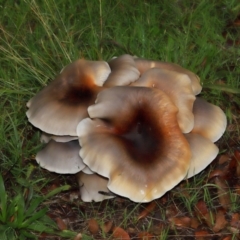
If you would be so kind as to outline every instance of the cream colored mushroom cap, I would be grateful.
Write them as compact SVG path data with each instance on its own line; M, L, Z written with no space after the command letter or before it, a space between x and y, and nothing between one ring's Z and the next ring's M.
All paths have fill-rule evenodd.
M157 88L165 92L169 96L173 103L177 106L178 110L177 116L179 125L183 133L189 133L193 129L194 121L194 116L192 112L194 102L196 98L192 90L191 81L188 75L181 73L164 69L153 68L143 73L143 74L138 80L131 84L131 86L140 86Z
M192 133L196 133L201 135L209 139L213 142L215 142L222 136L226 129L227 123L226 115L224 113L221 108L212 104L201 98L197 97L195 102L194 103L193 107L194 121L194 127L192 131Z
M80 146L77 140L64 143L60 142L55 142L54 140L50 140L48 144L39 152L38 152L36 156L36 160L41 167L46 169L52 172L54 172L62 174L73 174L78 172L85 168L86 166L79 155Z
M202 88L201 84L200 83L200 78L194 73L184 68L177 64L164 62L158 61L149 60L140 58L134 58L136 65L141 74L142 74L146 71L152 68L156 68L165 69L172 71L175 71L180 73L187 74L191 80L192 84L192 88L195 95L199 94L201 92Z
M140 73L137 68L134 61L133 57L127 54L120 56L109 61L109 65L111 69L111 72L108 77L104 84L105 87L120 86L128 85L138 79L140 75Z
M87 174L83 172L79 172L77 178L78 176L78 180L80 188L80 192L82 201L86 202L90 202L95 201L93 202L98 202L115 197L109 190L107 187L108 179L105 178L97 174Z
M27 104L29 108L26 114L30 123L31 123L36 127L47 133L55 135L65 135L76 136L76 127L80 120L88 116L87 111L87 107L92 104L93 104L99 91L101 91L103 82L106 80L110 72L110 69L107 63L102 61L92 61L78 60L65 67L61 73L57 76L58 77L31 99Z
M88 111L91 118L86 118L79 123L77 130L81 147L80 154L85 164L93 171L109 179L108 187L110 191L122 196L129 198L133 201L138 202L148 202L161 196L172 188L177 184L186 176L189 166L191 155L188 142L181 132L177 122L177 109L165 93L157 89L138 87L116 87L102 91L99 95L95 105L89 107Z
M186 178L190 178L195 175L199 173L207 167L216 157L219 151L218 147L214 144L213 145L212 141L198 134L192 133L190 133L185 135L185 136L189 143L192 155L190 163L190 166Z

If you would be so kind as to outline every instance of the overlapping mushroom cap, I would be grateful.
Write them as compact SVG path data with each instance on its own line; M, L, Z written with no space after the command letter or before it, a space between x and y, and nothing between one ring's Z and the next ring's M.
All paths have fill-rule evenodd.
M103 61L86 61L80 59L65 67L57 77L57 78L31 99L27 104L30 109L26 112L29 121L38 128L47 133L57 135L65 135L76 136L76 126L82 119L88 116L87 111L87 107L95 101L97 95L102 88L104 82L110 73L109 65Z
M88 108L90 118L81 121L77 128L81 149L80 154L84 162L92 170L105 177L109 178L108 188L115 193L127 197L136 202L146 202L159 197L180 182L186 175L189 167L189 163L191 155L189 145L182 133L177 122L177 108L172 103L169 97L163 92L156 89L136 87L114 87L101 92L98 96L96 104Z
M172 188L182 180L194 176L208 166L218 153L218 149L214 142L218 140L224 132L227 124L225 115L221 109L196 96L202 91L198 76L186 69L174 64L135 58L129 55L124 55L109 61L109 65L105 62L79 60L65 67L57 78L28 102L29 109L27 115L30 122L35 126L43 131L42 140L47 143L46 147L38 153L36 158L40 165L48 170L60 173L74 173L81 172L78 176L83 201L100 201L113 197L112 193L126 197L137 202L147 202L159 197ZM74 139L79 138L79 142Z

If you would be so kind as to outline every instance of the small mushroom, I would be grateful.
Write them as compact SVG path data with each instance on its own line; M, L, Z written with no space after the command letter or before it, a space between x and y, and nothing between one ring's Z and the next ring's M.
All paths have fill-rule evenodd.
M185 135L185 136L189 143L191 151L192 157L191 155L190 166L188 170L187 177L188 178L190 178L195 175L199 173L207 167L216 157L219 151L218 147L214 144L207 138L195 133L190 133Z
M188 75L192 82L192 88L195 95L199 94L201 92L202 88L202 87L200 84L200 78L194 73L184 68L177 64L164 62L158 61L149 60L140 58L135 58L135 63L137 67L141 74L142 74L146 71L152 68L157 68L164 69L181 73L186 74Z
M80 188L81 199L85 202L90 202L94 201L97 202L101 201L115 197L115 195L109 191L107 187L108 179L105 178L97 174L87 174L83 172L79 172L77 176Z
M215 142L222 136L226 129L227 123L226 115L224 113L219 107L207 102L207 101L201 98L197 97L195 102L194 103L193 107L194 121L194 127L192 131L190 132L199 134L209 139L213 142Z
M108 77L104 84L105 87L119 86L128 85L138 79L140 75L140 73L136 67L133 57L127 54L114 58L108 62L111 69L111 72Z
M85 164L93 171L109 179L108 186L109 190L119 195L127 197L136 202L148 202L158 198L171 189L183 179L186 175L189 167L189 163L191 155L189 145L186 139L179 128L176 115L178 110L165 93L155 88L137 87L114 87L103 91L97 97L96 104L88 108L89 116L93 119L87 118L78 123L77 132L81 147L80 154Z
M192 90L191 81L188 75L181 73L164 69L153 68L144 72L142 76L138 80L131 84L131 86L137 86L152 87L157 88L163 91L170 97L172 101L177 107L179 111L177 115L179 126L183 133L189 133L193 129L194 121L194 116L192 112L194 102L196 98Z
M53 81L41 91L32 98L27 104L30 109L26 112L29 121L36 127L47 133L55 135L65 135L76 136L76 126L82 119L88 116L87 111L88 106L94 103L97 95L102 89L103 82L106 80L110 72L109 65L103 61L88 61L80 59L66 66L54 81Z
M54 172L62 174L73 174L78 172L85 168L86 166L79 155L80 146L77 140L64 143L60 142L55 142L54 140L50 140L46 146L39 152L38 152L36 156L36 160L42 168L44 168L52 172Z

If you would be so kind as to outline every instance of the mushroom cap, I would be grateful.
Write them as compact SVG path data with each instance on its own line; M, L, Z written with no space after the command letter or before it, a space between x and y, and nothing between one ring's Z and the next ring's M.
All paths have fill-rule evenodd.
M94 174L94 172L87 166L81 171L87 174Z
M175 71L180 73L187 74L191 80L192 84L192 88L195 95L199 94L201 92L202 88L202 87L200 84L200 78L194 73L184 68L177 64L164 62L158 61L149 60L140 58L135 58L135 63L137 67L141 74L142 74L146 71L152 68L155 68L166 69L171 71Z
M192 90L191 81L188 75L181 73L164 69L153 68L144 72L142 76L138 80L131 84L131 86L137 86L152 87L157 88L163 91L170 97L172 101L177 107L179 111L177 115L179 126L183 133L189 133L193 129L194 121L194 116L192 112L194 102L196 98Z
M47 143L51 140L53 140L57 142L68 142L73 140L77 140L79 138L75 136L67 136L69 135L61 136L53 135L43 132L42 133L40 139L41 142L43 143Z
M38 152L36 156L36 160L41 167L46 169L52 172L54 172L62 174L73 174L78 172L85 168L86 166L79 155L80 146L77 140L64 143L60 142L55 142L54 140L50 140L46 146L39 152Z
M185 135L185 136L189 143L192 155L190 163L190 166L188 170L187 177L185 178L190 178L203 170L214 160L217 155L219 151L218 147L209 140L209 139L202 136L198 134L192 133L190 133Z
M77 176L80 188L81 197L82 201L87 202L91 202L93 201L97 202L101 201L115 197L109 190L107 187L108 179L105 178L97 174L87 174L83 172L79 172Z
M94 119L87 118L81 121L77 128L77 132L81 146L80 155L87 166L93 171L105 177L109 178L108 186L109 190L119 195L127 197L136 202L148 202L161 196L180 182L186 175L189 167L189 163L191 155L189 145L186 139L181 132L177 122L177 109L165 93L155 88L135 87L114 87L103 91L98 95L96 104L88 108L89 116Z
M119 86L128 85L138 79L140 75L140 73L136 67L133 57L127 54L114 58L108 62L111 69L111 72L108 77L104 84L105 87Z
M99 91L102 89L102 84L107 78L110 72L110 69L107 63L103 61L88 61L80 59L66 66L54 81L53 81L41 91L32 98L27 104L29 108L26 114L30 122L36 127L47 133L55 135L65 135L76 136L76 126L82 119L88 116L87 111L87 107L92 104L93 104Z
M212 104L201 98L197 97L195 102L194 103L193 107L194 121L194 127L192 131L190 132L199 134L209 139L213 142L215 142L222 136L226 129L227 123L226 115L224 113L221 108Z

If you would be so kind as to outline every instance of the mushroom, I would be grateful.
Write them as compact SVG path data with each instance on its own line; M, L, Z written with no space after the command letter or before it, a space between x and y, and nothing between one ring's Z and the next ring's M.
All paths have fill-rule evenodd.
M133 57L127 54L114 58L108 62L111 69L111 72L108 77L104 84L105 87L119 86L128 85L138 79L140 75L140 73L136 67Z
M188 141L190 145L191 153L192 154L190 162L190 166L188 170L187 177L185 178L190 178L195 175L199 173L207 167L216 157L219 151L218 147L214 144L213 144L211 140L200 135L195 133L190 133L185 135L185 136Z
M90 202L94 201L97 202L101 201L115 197L115 195L109 191L107 187L108 179L105 178L97 174L87 174L83 172L79 172L77 176L80 189L81 199L85 202Z
M40 142L44 143L48 143L51 139L57 142L68 142L73 140L77 140L79 138L75 136L70 136L66 135L64 136L60 136L48 134L44 132L43 131L40 138Z
M227 123L226 115L224 113L219 107L207 102L207 101L201 98L197 97L195 102L194 103L193 107L194 121L194 127L192 131L192 133L197 133L209 139L213 142L215 142L222 136L226 129Z
M88 61L80 59L66 66L57 77L57 78L31 99L27 104L30 109L26 112L29 121L36 127L47 133L55 135L65 135L76 136L76 126L82 119L88 116L87 111L88 106L94 103L97 95L102 89L103 82L106 80L110 72L109 65L103 61Z
M179 111L177 115L179 126L183 133L189 133L193 129L194 121L194 116L192 111L194 102L196 98L192 90L191 81L188 75L181 73L164 69L153 68L144 72L142 76L135 82L130 85L133 86L137 86L152 87L157 88L163 91L170 97L172 101L177 107Z
M155 88L137 87L114 87L103 91L97 97L96 104L89 107L88 112L90 117L83 120L78 124L77 131L81 147L80 154L85 164L93 171L104 177L109 178L108 189L116 194L127 197L136 202L148 202L161 196L181 181L187 174L191 155L189 145L186 139L179 128L177 121L177 109L168 96L163 92Z
M38 152L36 156L36 160L42 168L44 168L52 172L54 172L64 174L73 174L78 172L84 169L86 166L79 155L80 146L77 140L63 143L61 142L55 142L54 140L50 140L46 146L39 152Z
M195 95L199 94L201 92L202 88L202 87L200 84L200 78L194 73L184 68L177 64L164 62L158 61L150 60L139 58L135 58L135 63L137 67L141 74L142 74L146 71L152 68L157 68L164 69L181 73L186 74L188 75L192 82L192 88Z

